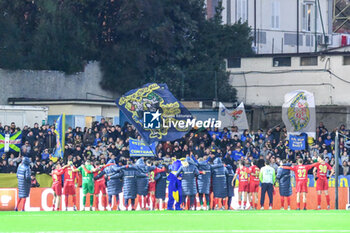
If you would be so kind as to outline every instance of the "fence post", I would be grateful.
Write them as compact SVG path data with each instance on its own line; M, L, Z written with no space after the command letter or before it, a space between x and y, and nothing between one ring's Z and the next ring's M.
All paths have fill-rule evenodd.
M214 71L214 100L217 101L218 99L218 88L217 77L217 73L218 72Z
M335 142L335 209L338 209L339 205L338 200L338 188L339 184L338 180L339 174L339 133L337 129L336 133Z

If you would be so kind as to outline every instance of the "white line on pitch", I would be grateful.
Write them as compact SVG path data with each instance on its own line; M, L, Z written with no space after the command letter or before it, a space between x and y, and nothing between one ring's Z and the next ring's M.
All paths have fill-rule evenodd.
M304 216L311 213L309 212L290 212L280 213L268 212L264 213L250 212L243 213L243 212L211 213L209 212L205 214L208 216L222 216L231 214L235 216L251 216L264 215L262 216L271 215L277 215L294 216L292 215ZM130 215L124 214L127 212L121 213L115 213L109 212L105 215L99 215L102 217L111 216L109 215L116 216L134 216L132 217L139 216L181 216L203 216L203 214L189 213L178 212L164 213L154 213L150 212L144 213L128 214ZM76 216L83 217L81 216L91 215L98 216L95 212L89 213L72 212L68 211L69 212L63 212L64 214L58 213L58 212L50 214L34 214L37 213L32 211L33 215L29 214L1 214L0 216L9 217L45 217L58 215L63 216ZM336 213L322 212L324 213L316 212L311 212L313 216L314 215L336 215L347 214L343 212Z
M350 230L156 230L152 231L142 230L131 230L129 231L44 231L42 232L49 233L65 233L69 232L78 233L100 233L98 232L105 233L334 233L349 233L350 231ZM22 232L25 233L27 232Z

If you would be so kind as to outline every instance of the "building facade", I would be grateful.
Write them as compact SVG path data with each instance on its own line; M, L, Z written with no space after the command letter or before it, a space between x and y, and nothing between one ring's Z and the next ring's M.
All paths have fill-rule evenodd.
M224 24L232 24L239 21L243 22L247 22L252 29L252 35L254 39L253 47L257 54L301 53L321 51L327 49L341 46L342 42L342 35L333 33L333 24L332 20L333 14L333 0L222 0L221 2L223 7L222 18ZM206 0L208 18L212 16L215 8L219 4L219 0Z
M228 68L230 75L230 82L237 90L238 99L249 105L274 106L282 106L285 94L294 90L303 89L314 93L317 106L328 105L350 105L350 99L349 91L350 87L350 52L323 52L321 53L281 54L257 55L253 57L240 58L239 64L235 67Z
M317 120L326 122L330 126L335 127L340 123L350 125L350 97L349 93L350 85L350 52L344 51L339 51L312 53L288 54L273 54L255 55L254 57L238 58L228 69L231 85L237 89L237 96L239 101L243 101L247 105L252 107L251 123L264 124L262 125L257 125L253 128L263 127L270 127L282 121L281 116L282 105L284 101L284 95L289 92L297 90L306 90L313 93L315 97L317 116ZM265 126L264 121L269 125Z

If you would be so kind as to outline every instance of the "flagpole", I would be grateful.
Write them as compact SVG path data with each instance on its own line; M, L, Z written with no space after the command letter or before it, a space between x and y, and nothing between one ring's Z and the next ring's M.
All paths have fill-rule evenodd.
M65 113L63 113L62 120L62 149L63 153L62 158L64 157L65 145Z
M335 142L335 209L338 209L339 205L338 201L338 191L339 193L338 186L339 168L339 133L337 129L336 133Z

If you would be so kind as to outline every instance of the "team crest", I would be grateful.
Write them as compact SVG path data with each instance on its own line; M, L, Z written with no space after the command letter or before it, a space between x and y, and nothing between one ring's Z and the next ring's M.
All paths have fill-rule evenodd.
M238 110L236 109L230 113L230 115L233 119L234 121L238 120L241 116L243 112L243 110Z
M296 95L288 109L288 119L294 129L294 131L299 131L306 127L308 124L310 120L310 112L309 107L306 96L304 92L301 92Z
M238 120L241 116L243 112L243 110L239 109L235 109L231 112L228 112L227 109L223 108L225 109L221 110L221 116L225 116L227 114L232 117L234 121Z

